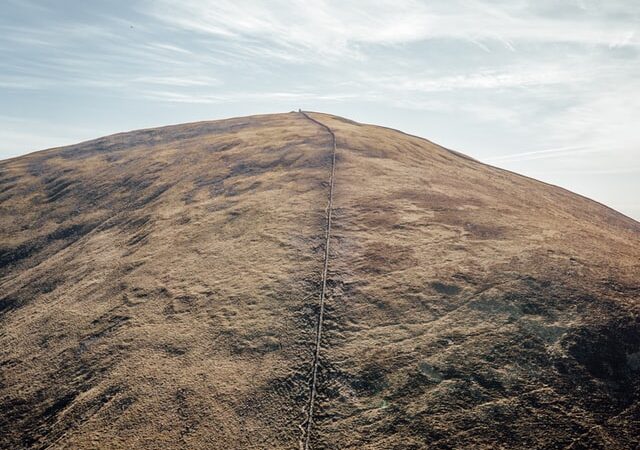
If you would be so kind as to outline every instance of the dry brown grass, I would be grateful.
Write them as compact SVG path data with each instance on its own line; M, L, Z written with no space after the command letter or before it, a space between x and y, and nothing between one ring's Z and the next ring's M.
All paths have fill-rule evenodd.
M0 447L12 448L297 448L308 392L324 247L324 229L331 150L329 133L297 113L197 123L122 134L0 162ZM567 191L478 163L418 138L324 114L312 115L335 131L338 145L326 313L311 448L629 448L639 445L640 349L640 223Z

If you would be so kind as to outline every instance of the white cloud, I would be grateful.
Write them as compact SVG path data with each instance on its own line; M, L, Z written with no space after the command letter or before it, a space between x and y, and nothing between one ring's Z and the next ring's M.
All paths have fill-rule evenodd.
M166 0L155 0L146 4L146 12L174 27L230 39L258 38L269 46L276 45L287 49L288 53L312 50L324 56L347 56L362 55L360 46L370 44L392 45L434 39L454 39L472 42L488 50L486 41L494 41L515 51L519 42L533 42L544 43L559 42L613 46L640 46L640 40L636 32L638 26L632 15L612 17L584 14L576 7L575 14L556 17L537 13L528 2L448 1L387 0L342 2L335 0L319 0L312 2L301 0L275 0L267 2L256 0L184 0L178 3Z
M573 105L546 119L545 124L549 134L549 139L559 143L589 146L602 150L603 154L575 162L581 168L601 170L612 164L637 167L640 156L640 134L637 129L637 119L640 115L640 80L623 78L618 75L614 78L604 78L598 85L599 89L589 90Z
M581 75L561 67L522 66L520 67L507 67L500 69L482 69L474 72L443 76L436 73L432 74L402 74L372 77L367 75L363 76L364 81L393 90L431 92L450 91L464 89L495 89L525 87L576 82L580 81Z
M174 76L141 76L135 78L131 81L142 84L151 84L182 87L201 86L216 86L222 83L218 79L208 76L189 75L180 77Z
M582 146L568 146L566 147L562 147L540 150L522 152L486 158L485 161L490 162L520 161L542 159L556 158L568 155L572 155L584 153L590 153L600 150Z
M173 103L213 104L256 101L285 102L324 101L329 101L338 102L353 99L356 95L348 93L343 94L335 93L326 94L321 93L303 92L231 92L220 94L201 94L195 93L177 92L169 90L143 90L142 95L146 98L152 100Z

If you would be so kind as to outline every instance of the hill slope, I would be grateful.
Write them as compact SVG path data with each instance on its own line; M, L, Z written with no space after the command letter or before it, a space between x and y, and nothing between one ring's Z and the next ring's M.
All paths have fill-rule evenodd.
M0 162L0 447L5 448L341 448L366 449L411 448L631 448L640 446L640 223L570 192L482 164L417 137L324 114L288 113L182 125L130 132Z

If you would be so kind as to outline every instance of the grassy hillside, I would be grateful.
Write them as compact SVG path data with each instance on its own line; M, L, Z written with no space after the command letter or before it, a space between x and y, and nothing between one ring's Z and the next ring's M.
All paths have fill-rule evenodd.
M297 448L305 438L322 285L333 140L329 131L300 113L288 113L188 124L125 133L0 162L0 417L0 448ZM466 448L634 448L640 442L640 223L571 192L482 164L417 137L324 114L308 114L335 134L335 174L324 315L309 443L313 449Z

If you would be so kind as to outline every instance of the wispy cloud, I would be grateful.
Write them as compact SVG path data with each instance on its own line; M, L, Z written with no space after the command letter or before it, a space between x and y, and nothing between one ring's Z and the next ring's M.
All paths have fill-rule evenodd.
M327 56L361 54L360 45L373 44L391 45L433 39L456 39L472 42L486 49L486 42L496 42L514 51L518 42L559 42L597 45L640 46L640 40L636 34L637 24L628 10L629 3L621 4L619 9L627 14L608 17L591 13L599 7L573 4L573 13L555 17L543 14L544 10L532 8L529 2L450 1L389 0L341 2L336 0L328 0L312 2L275 0L267 3L257 0L248 0L241 3L229 0L184 0L178 4L165 0L158 0L145 4L145 10L158 19L174 27L231 39L254 38L291 50L313 51Z
M22 76L10 76L0 74L0 87L7 89L19 89L34 90L43 89L52 84L46 78L42 78Z
M290 101L301 102L310 100L319 101L333 101L338 102L353 99L356 95L347 93L343 94L338 94L334 93L328 94L306 92L231 92L223 94L209 94L205 95L184 93L180 93L169 90L147 90L142 93L147 99L158 101L176 103L211 104L251 101Z
M640 82L632 76L627 77L623 74L612 74L603 78L598 85L599 89L592 89L584 93L570 106L545 119L545 125L551 139L563 144L576 143L603 150L601 157L580 161L579 164L590 169L601 169L613 163L626 163L635 167L640 159L640 134L637 130L636 119L640 114ZM640 71L640 64L631 65Z
M205 76L192 75L190 76L184 76L180 77L174 76L143 76L135 78L132 81L143 84L153 84L169 86L189 87L192 86L215 86L220 84L220 80L213 77Z
M539 67L535 70L531 67L506 67L499 70L495 69L481 69L475 72L444 76L437 74L406 74L374 77L364 76L363 80L374 84L381 85L392 90L430 92L449 91L465 89L497 89L526 87L555 84L563 84L579 81L583 77L564 68L547 66Z
M632 167L615 167L604 169L578 170L574 170L563 168L560 170L548 170L547 173L559 175L617 175L636 174L640 174L640 166L636 166Z
M568 146L541 150L522 152L486 158L485 161L490 162L508 162L555 158L586 153L600 152L605 150L596 148L581 146Z

